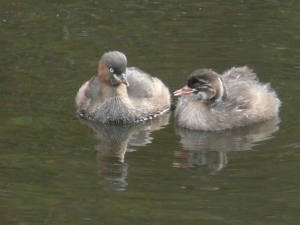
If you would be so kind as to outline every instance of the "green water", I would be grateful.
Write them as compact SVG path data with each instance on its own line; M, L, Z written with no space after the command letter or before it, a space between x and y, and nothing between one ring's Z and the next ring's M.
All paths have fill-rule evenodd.
M0 166L0 224L26 225L37 224L197 224L299 224L300 206L299 178L300 146L299 134L300 58L300 1L232 1L75 1L12 1L0 0ZM279 125L276 121L223 132L190 132L174 127L173 110L159 121L135 127L110 127L96 126L77 119L74 107L74 98L79 87L96 73L97 63L102 54L109 50L121 50L127 55L129 66L136 66L162 79L172 92L183 86L188 75L197 68L210 67L221 73L233 66L247 65L256 71L262 82L270 82L282 101Z

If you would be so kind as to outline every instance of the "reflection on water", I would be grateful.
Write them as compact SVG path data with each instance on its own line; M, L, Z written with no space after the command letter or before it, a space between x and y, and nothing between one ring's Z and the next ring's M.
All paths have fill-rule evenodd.
M183 128L176 127L176 133L181 136L181 142L183 149L175 152L176 161L173 164L174 167L183 168L193 168L193 171L197 170L200 173L215 173L223 169L227 165L228 161L227 152L232 151L241 151L250 150L261 141L269 139L273 137L273 133L277 131L278 129L279 118L275 118L265 122L230 130L217 132L207 132L191 130Z
M0 93L0 152L1 156L0 189L0 224L147 224L299 224L299 150L300 146L299 131L300 112L297 105L300 95L300 47L300 0L280 1L276 0L258 1L103 1L96 0L84 1L73 0L57 1L15 1L3 0L0 5L1 58ZM176 128L177 136L173 129L173 122L165 129L151 133L151 128L135 132L130 128L114 142L108 137L115 132L94 131L97 139L92 140L80 128L92 129L72 120L74 112L74 98L79 86L94 73L102 52L116 49L128 54L129 65L136 66L162 79L172 92L186 80L186 75L199 67L214 68L218 71L223 71L230 67L247 65L255 70L263 82L271 82L283 103L280 115L281 120L280 129L270 141L258 141L273 137L277 125L267 131L258 130L261 124L218 133L190 132L194 135ZM228 151L264 149L258 152L246 151L237 153ZM127 191L104 193L103 189ZM172 168L172 162L179 167L187 166L187 169ZM97 153L89 151L96 144ZM207 193L200 190L216 190L220 191ZM148 143L148 147L137 147ZM151 137L159 137L154 142ZM252 147L260 142L260 147Z
M138 124L126 124L122 125L106 124L95 123L84 119L80 119L81 123L88 125L95 133L95 137L100 141L94 148L97 152L97 160L99 164L99 169L97 174L100 178L99 184L106 190L124 191L127 185L128 169L129 165L124 162L126 152L134 151L133 146L144 146L152 142L151 132L162 129L169 123L169 112L150 122Z

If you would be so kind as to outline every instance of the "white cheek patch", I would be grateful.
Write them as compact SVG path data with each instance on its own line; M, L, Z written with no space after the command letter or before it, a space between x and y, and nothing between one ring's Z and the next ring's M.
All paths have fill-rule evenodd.
M197 95L198 95L200 99L205 100L209 99L208 98L208 97L207 93L203 92L198 92Z

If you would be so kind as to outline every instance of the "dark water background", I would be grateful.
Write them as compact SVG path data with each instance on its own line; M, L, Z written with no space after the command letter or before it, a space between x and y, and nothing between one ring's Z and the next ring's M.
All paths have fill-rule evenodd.
M299 119L300 73L300 2L295 0L279 1L274 0L188 1L124 1L30 0L16 1L0 0L0 181L0 224L28 225L37 224L231 224L298 224L300 217L299 165L300 159ZM281 122L274 120L264 123L223 132L191 132L174 127L173 112L153 123L136 126L118 127L94 126L76 118L74 107L74 98L80 85L96 73L97 63L103 53L109 50L121 50L128 56L129 66L136 66L163 80L172 92L183 85L188 75L197 68L210 67L221 73L233 66L247 65L253 68L263 82L270 82L283 102L280 115Z

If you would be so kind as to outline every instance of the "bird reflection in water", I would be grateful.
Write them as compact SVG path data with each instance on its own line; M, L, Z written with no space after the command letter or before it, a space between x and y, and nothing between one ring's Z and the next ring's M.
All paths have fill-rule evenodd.
M268 121L251 125L252 126L243 127L224 131L214 132L207 132L191 130L185 128L175 127L176 133L181 136L181 144L184 150L176 151L174 154L176 159L172 166L182 168L191 168L194 174L215 174L224 168L228 162L227 152L234 151L241 151L250 150L260 142L272 138L274 133L279 129L278 122L279 124L279 118L274 118Z
M105 190L124 191L128 184L126 180L128 176L128 169L129 165L125 163L125 156L126 152L134 151L134 146L145 146L152 142L151 132L162 129L169 123L169 113L165 113L165 114L148 122L136 124L106 124L93 122L81 118L80 121L90 127L94 132L95 138L99 140L99 144L94 147L97 152L97 160L99 164L99 169L97 173L100 179L99 184L104 187Z

